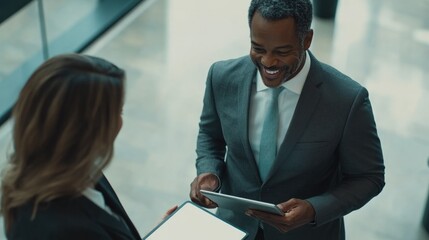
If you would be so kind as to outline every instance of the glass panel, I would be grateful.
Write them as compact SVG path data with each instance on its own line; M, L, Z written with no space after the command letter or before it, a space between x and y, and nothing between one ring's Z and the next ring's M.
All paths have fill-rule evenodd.
M34 1L12 16L0 25L0 49L2 56L0 59L0 81L4 81L8 75L32 56L39 52L41 49L40 30L37 6L36 2Z
M8 19L1 23L0 28L0 51L1 55L0 62L0 116L2 116L13 104L21 87L27 78L29 73L34 70L36 66L42 62L43 58L41 54L41 41L37 2L30 3Z
M68 30L72 28L81 23L82 19L85 19L88 15L93 13L97 7L99 0L76 0L72 1L66 0L43 0L44 11L45 15L46 28L47 32L48 42L51 43L61 38L62 35L66 34Z
M47 49L48 57L67 52L81 52L130 10L138 4L142 0L77 0L73 1L63 0L42 0L47 39ZM13 105L24 83L37 66L43 61L42 43L42 39L40 31L38 1L32 1L8 19L0 24L0 52L3 56L0 60L0 126L8 117L7 112Z

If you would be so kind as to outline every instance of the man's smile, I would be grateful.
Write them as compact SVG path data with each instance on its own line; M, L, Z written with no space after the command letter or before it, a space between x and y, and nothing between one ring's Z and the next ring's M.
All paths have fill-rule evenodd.
M279 69L275 70L270 70L264 67L263 66L264 71L268 74L270 75L274 75L278 73L280 70Z

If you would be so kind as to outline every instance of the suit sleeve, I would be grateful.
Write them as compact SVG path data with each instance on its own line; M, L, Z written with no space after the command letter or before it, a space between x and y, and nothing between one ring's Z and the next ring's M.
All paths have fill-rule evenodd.
M215 83L216 77L215 70L216 64L213 64L210 69L207 78L203 104L203 110L200 119L196 153L197 153L196 167L198 175L202 173L213 173L221 178L225 167L224 159L226 151L226 145L222 131L221 122L218 113L216 104Z
M363 87L357 95L350 110L349 114L338 149L341 177L340 184L330 191L324 194L307 199L313 206L316 212L316 224L320 225L345 215L365 205L370 199L379 194L384 186L384 167L383 158L380 141L377 134L376 126L367 90Z

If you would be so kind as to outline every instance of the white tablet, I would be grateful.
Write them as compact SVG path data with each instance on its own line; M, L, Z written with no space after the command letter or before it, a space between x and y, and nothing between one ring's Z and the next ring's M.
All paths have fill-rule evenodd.
M187 240L198 240L202 239L207 240L217 240L221 239L234 240L243 240L247 235L247 233L236 227L222 220L212 213L201 207L189 201L186 201L174 212L164 220L154 229L147 234L143 239L146 240L170 240L174 239Z
M274 204L270 203L253 200L225 194L204 190L199 190L202 194L217 204L219 208L226 208L235 211L240 212L244 212L248 209L253 209L267 212L283 216L284 212Z

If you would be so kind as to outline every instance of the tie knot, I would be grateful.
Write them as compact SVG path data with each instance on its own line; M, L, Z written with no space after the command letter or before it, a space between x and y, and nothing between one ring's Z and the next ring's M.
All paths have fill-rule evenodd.
M276 88L271 88L272 90L272 97L273 99L277 99L279 95L284 88L284 87L281 86Z

